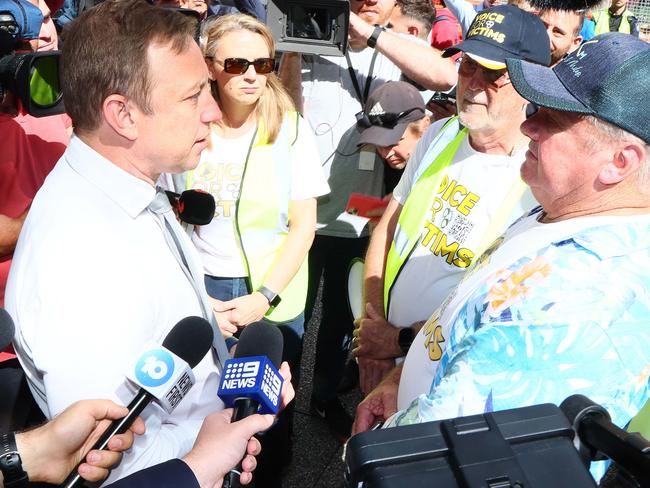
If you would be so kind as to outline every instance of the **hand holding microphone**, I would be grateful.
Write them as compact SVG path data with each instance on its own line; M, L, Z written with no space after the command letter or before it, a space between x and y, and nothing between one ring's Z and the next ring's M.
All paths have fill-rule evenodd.
M124 418L112 422L92 448L92 450L104 450L113 436L126 432L138 416L151 401L156 400L169 414L173 410L187 393L194 383L194 379L191 369L197 365L211 348L213 339L213 331L209 323L200 317L187 317L176 324L166 337L162 345L149 347L139 358L130 374L132 381L142 387L127 407L128 413ZM78 472L80 463L70 474L61 486L65 488L81 487L84 482Z
M281 332L273 325L262 322L257 322L246 327L241 334L234 358L226 361L222 373L218 395L223 400L225 405L234 409L231 421L236 422L258 413L276 413L293 398L294 393L290 381L290 372L286 363L278 370L282 355L283 341ZM242 471L241 464L229 473L224 480L223 488L233 488L241 486L240 477Z

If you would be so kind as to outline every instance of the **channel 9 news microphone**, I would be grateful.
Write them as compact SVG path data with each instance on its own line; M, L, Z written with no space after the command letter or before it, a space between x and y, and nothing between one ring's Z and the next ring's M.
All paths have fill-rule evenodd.
M183 222L192 225L206 225L210 223L214 217L216 205L214 198L211 194L200 190L186 190L180 194L170 191L165 192L173 208L177 211L179 219Z
M13 339L14 333L15 332L14 323L10 315L4 308L0 308L0 353L10 344Z
M204 318L192 316L183 319L176 324L166 336L161 346L153 344L145 346L142 353L129 369L126 376L135 384L140 386L140 390L128 406L128 414L122 419L113 421L107 429L90 450L105 450L111 437L126 432L138 416L152 400L156 400L167 413L171 413L184 397L193 385L195 381L192 369L201 361L212 346L213 338L213 329ZM82 487L84 481L78 473L79 466L86 460L82 460L69 475L61 486L65 488Z
M282 358L283 342L282 334L276 326L262 322L256 322L245 327L240 336L234 358L225 361L222 373L218 394L226 406L234 408L231 422L235 422L254 414L277 414L280 404L283 379L278 370ZM233 488L241 486L239 478L242 471L241 464L229 473L224 480L223 488Z

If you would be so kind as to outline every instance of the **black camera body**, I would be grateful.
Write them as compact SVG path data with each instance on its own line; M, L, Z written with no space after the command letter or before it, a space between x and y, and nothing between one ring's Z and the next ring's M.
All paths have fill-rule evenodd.
M15 53L16 41L21 35L21 26L10 10L0 10L0 100L4 97L5 91L10 91L21 101L23 108L28 114L37 117L59 114L65 112L59 77L60 51Z
M269 0L267 8L267 23L273 34L278 51L295 52L309 54L343 56L347 49L348 28L350 13L349 0Z

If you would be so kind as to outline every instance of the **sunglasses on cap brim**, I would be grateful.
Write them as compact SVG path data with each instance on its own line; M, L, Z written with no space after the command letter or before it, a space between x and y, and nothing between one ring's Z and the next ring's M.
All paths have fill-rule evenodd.
M356 114L357 122L357 127L364 129L374 126L378 126L386 128L394 128L400 120L409 114L415 111L420 111L424 113L423 109L419 107L415 107L408 110L397 113L367 114L363 111Z

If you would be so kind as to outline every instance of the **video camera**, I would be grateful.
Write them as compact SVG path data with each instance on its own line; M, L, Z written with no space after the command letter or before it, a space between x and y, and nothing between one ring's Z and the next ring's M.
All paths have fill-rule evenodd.
M25 0L0 0L0 101L4 98L5 92L10 91L21 100L24 110L32 116L39 117L59 114L65 112L59 78L59 69L60 51L15 53L18 42L38 39L43 17L39 9Z
M615 468L606 474L616 471L616 479L609 486L650 487L650 443L637 433L629 433L615 426L606 410L583 395L571 395L558 407L550 403L459 418L364 432L351 438L346 449L346 486L352 488L423 488L427 487L498 488L592 488L597 486L589 472L590 461L611 459Z
M310 54L343 56L347 49L348 28L350 13L349 0L269 0L267 7L267 24L273 34L277 50Z

